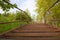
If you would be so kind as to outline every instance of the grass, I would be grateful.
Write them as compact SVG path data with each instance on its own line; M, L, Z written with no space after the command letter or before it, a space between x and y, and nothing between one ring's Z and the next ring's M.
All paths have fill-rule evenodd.
M15 23L4 24L0 24L0 34L12 29L19 27L19 26L27 24L26 22L13 22Z

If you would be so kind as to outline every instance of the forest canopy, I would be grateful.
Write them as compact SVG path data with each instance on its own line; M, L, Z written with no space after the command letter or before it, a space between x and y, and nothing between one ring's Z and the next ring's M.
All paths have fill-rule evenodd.
M37 16L37 20L41 22L43 19L45 23L51 23L55 24L60 25L59 21L60 23L60 0L36 0L36 5L37 9L36 10L38 14Z

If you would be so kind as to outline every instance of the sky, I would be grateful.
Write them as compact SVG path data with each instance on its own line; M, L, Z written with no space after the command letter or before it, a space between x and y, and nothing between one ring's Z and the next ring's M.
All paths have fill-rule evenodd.
M16 3L18 7L19 8L25 11L27 9L27 7L30 12L31 16L37 15L36 14L36 12L34 11L36 8L35 4L35 0L10 0L12 4ZM17 9L13 10L12 9L10 10L15 11Z

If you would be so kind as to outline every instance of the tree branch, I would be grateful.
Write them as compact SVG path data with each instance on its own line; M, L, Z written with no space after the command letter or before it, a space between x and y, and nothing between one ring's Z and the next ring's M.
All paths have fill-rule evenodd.
M50 7L49 8L47 11L48 11L57 4L55 3L58 3L60 1L58 0Z
M3 0L4 2L8 4L13 6L13 5L5 0ZM22 12L26 13L26 12L22 10L17 7L14 8L16 8Z
M46 15L47 13L46 12L49 12L50 9L56 5L56 2L57 4L60 0L58 0L50 7L49 8L47 11L45 11L44 18L45 24L46 22Z

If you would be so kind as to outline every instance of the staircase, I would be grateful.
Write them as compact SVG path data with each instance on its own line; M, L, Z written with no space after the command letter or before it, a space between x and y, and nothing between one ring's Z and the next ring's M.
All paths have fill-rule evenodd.
M20 40L18 39L23 40L60 40L60 29L56 28L53 26L46 24L30 24L26 25L22 27L18 28L7 33L2 35L2 38L10 39L13 40L15 39Z

